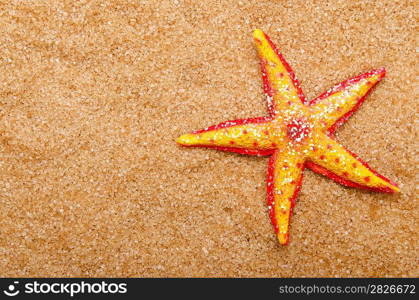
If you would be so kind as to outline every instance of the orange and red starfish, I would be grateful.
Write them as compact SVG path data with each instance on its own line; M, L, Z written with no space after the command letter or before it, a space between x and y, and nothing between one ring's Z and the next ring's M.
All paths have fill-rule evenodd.
M267 200L271 219L280 244L287 244L289 239L289 226L293 207L303 178L303 170L307 167L346 186L362 188L389 193L399 192L397 185L373 170L364 162L334 140L334 132L342 123L348 119L361 104L372 87L378 83L385 75L385 68L378 69L347 80L336 85L320 96L310 101L306 100L299 83L290 67L266 34L259 30L255 30L254 39L260 58L264 90L268 104L269 116L256 118L229 121L181 136L176 141L183 146L198 146L251 155L271 155L269 162L267 180Z

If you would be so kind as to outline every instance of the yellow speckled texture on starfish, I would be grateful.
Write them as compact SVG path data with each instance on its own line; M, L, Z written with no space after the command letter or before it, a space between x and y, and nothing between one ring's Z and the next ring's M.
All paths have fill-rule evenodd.
M289 227L293 208L301 183L305 166L346 186L355 187L390 193L399 192L397 185L371 169L367 164L334 140L333 136L336 129L360 106L367 94L385 75L384 68L371 71L337 84L326 92L313 100L307 101L292 70L266 34L259 30L255 30L254 38L260 59L264 90L267 100L269 115L265 117L229 121L181 136L176 140L180 145L207 147L244 154L257 155L271 155L269 162L267 180L267 199L270 216L280 244L287 244L289 239Z

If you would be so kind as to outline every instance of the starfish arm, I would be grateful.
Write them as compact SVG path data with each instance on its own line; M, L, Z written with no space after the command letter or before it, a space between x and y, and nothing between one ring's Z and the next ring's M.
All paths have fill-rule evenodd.
M363 161L354 154L347 150L333 139L325 134L320 134L316 137L317 143L312 146L312 150L308 154L308 159L306 163L306 166L316 172L326 176L346 186L362 188L377 191L389 193L394 193L400 191L397 185L370 168L367 163Z
M252 155L269 155L273 153L276 145L272 142L269 134L271 131L270 118L264 117L260 118L237 120L224 122L217 125L212 126L205 129L182 135L177 139L177 143L184 146L205 147L226 151Z
M329 133L333 134L337 128L345 122L357 109L362 103L371 89L385 76L385 69L381 68L365 73L342 82L336 85L320 96L312 100L309 104L312 108L313 113L318 116L318 121L328 129Z
M260 59L261 68L264 92L267 96L268 110L271 116L275 115L281 108L281 106L286 106L292 104L301 104L301 102L305 103L305 98L298 81L291 68L285 60L282 55L264 32L257 28L254 32L254 38Z
M267 198L269 214L280 244L285 245L288 243L290 222L295 201L301 186L302 176L303 178L304 159L302 155L292 151L287 151L281 152L278 150L270 157L268 169L267 182Z

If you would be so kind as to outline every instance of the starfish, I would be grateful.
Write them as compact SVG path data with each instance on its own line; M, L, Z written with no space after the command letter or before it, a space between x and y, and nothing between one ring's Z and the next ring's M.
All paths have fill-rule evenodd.
M308 168L317 173L324 175L345 186L359 188L388 193L400 192L398 186L388 179L373 170L355 154L346 149L334 139L335 130L346 121L362 103L368 93L385 75L385 68L376 69L337 84L318 97L310 101L305 98L299 83L291 68L266 34L257 28L254 32L254 39L260 59L264 92L266 96L269 116L228 121L180 136L177 140L179 145L205 147L249 155L270 155L267 178L267 203L271 220L280 244L286 245L289 240L290 222L295 200L300 189L304 170Z

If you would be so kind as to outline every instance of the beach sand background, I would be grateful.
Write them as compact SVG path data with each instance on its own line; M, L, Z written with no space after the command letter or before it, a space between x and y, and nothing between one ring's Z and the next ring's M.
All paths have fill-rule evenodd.
M417 15L413 1L214 1L0 1L0 276L124 276L238 276L242 277L329 276L418 276L418 217L416 179L418 156L418 132L415 126L417 111ZM402 194L387 195L343 187L307 169L292 221L290 245L280 247L272 228L265 203L265 180L268 159L220 152L214 150L181 148L174 143L178 135L228 120L266 115L258 58L251 35L256 27L264 30L283 53L297 75L308 98L313 98L337 82L381 66L386 66L387 76L369 96L360 109L337 133L337 139L378 171L401 185Z

